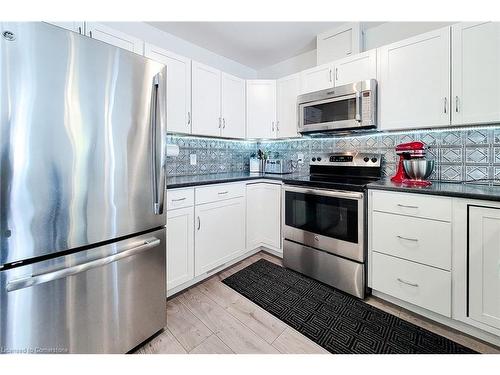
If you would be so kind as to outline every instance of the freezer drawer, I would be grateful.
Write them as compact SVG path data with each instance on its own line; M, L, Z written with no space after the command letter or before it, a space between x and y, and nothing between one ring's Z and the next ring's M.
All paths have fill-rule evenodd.
M164 327L166 323L165 256L165 228L135 237L77 253L0 272L0 348L1 352L82 353L125 353Z

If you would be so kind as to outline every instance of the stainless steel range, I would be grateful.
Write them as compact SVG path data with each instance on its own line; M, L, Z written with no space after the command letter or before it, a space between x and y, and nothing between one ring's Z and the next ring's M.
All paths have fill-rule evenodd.
M366 291L366 241L366 185L381 178L381 156L377 154L369 154L354 152L323 154L312 156L310 163L310 175L284 180L284 229L284 266L288 267L360 298L364 298Z

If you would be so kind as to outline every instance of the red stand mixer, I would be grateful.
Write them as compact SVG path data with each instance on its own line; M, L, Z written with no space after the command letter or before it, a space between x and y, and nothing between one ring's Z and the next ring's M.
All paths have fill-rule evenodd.
M425 179L431 174L434 167L434 161L426 161L425 158L427 147L423 142L417 141L396 145L396 154L400 156L396 173L391 179L391 182L417 186L428 186L433 184ZM409 176L407 172L410 168L412 176ZM415 160L415 162L410 162L411 160Z

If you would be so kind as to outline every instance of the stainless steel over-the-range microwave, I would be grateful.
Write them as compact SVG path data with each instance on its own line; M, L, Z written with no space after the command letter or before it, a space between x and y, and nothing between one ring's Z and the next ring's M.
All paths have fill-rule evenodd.
M375 128L377 124L377 80L371 79L302 95L298 96L298 129L299 133L321 132L339 130L349 130Z

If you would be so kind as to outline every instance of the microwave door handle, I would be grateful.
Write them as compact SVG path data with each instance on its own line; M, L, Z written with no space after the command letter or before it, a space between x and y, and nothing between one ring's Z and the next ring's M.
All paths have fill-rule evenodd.
M355 115L355 119L357 122L361 122L362 118L361 120L361 94L360 92L356 92L355 99L355 111L356 109Z

